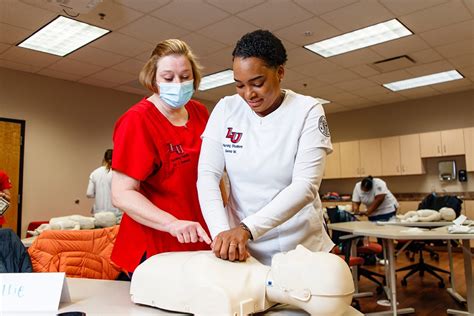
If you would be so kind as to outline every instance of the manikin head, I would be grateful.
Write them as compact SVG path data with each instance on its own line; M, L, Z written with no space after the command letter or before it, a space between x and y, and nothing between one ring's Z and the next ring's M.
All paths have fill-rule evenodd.
M352 276L349 268L345 261L338 256L333 254L322 252L312 252L299 244L296 249L285 253L280 253L273 256L270 275L267 281L267 289L268 299L282 303L293 305L305 310L312 315L342 315L350 304L354 290L354 286Z

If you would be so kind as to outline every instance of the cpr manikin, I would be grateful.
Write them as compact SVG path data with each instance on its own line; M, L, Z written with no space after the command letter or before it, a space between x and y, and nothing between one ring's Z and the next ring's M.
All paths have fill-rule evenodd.
M296 249L285 253L279 253L273 256L271 268L262 264L252 257L243 262L232 262L219 259L210 251L164 253L153 256L137 267L132 278L130 293L133 302L157 307L168 310L203 315L220 315L241 316L266 310L278 303L293 305L304 310L312 315L323 315L331 316L344 315L349 308L354 290L352 275L346 263L338 256L323 252L312 252L300 245Z
M402 215L397 215L397 218L402 222L425 222L448 221L453 221L456 217L455 211L452 208L444 207L438 211L429 209L423 209L415 211L410 211Z

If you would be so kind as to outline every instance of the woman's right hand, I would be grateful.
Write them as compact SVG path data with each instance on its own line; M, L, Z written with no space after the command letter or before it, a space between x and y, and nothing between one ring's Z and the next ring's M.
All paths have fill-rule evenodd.
M211 241L210 238L200 224L201 223L191 221L181 220L175 220L167 225L167 231L173 236L177 238L180 243L189 243L204 242L210 245Z

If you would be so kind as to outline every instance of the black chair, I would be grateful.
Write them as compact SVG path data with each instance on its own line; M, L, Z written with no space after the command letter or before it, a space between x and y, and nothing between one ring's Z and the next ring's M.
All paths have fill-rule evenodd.
M385 276L379 273L371 271L362 267L363 264L366 263L369 256L374 256L383 251L382 246L377 243L371 242L366 245L360 242L360 236L349 236L350 234L338 231L333 231L331 235L332 241L340 248L342 253L338 253L343 255L346 262L351 266L357 265L357 279L359 280L362 275L377 285L377 289L376 290L378 294L382 293L385 282ZM345 211L341 210L338 207L326 208L329 220L332 223L348 222L358 220L355 216ZM358 239L356 252L356 256L350 256L352 242L354 239Z
M403 286L407 286L407 279L418 271L420 276L424 276L425 271L439 280L438 286L441 288L445 287L444 279L437 272L446 274L450 277L450 272L432 265L425 263L423 256L423 252L429 253L431 258L437 261L439 260L439 255L432 249L428 248L429 244L445 245L444 241L412 241L405 251L412 252L414 256L410 257L410 261L414 261L415 254L419 254L419 260L417 263L397 269L396 272L405 271L410 271L402 278L401 283ZM418 207L418 209L430 209L438 211L444 207L450 207L455 211L456 217L460 215L461 211L462 200L455 196L437 196L434 192L425 197Z
M0 229L0 273L10 273L29 272L33 272L32 264L28 253L25 247L18 236L10 229Z

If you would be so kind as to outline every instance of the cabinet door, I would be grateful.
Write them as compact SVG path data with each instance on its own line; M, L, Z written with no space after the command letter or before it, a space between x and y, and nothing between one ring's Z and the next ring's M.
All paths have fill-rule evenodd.
M430 157L442 156L441 135L442 134L439 131L435 132L423 133L419 134L420 140L420 148L421 158Z
M386 176L395 175L401 175L400 165L401 161L400 160L400 137L396 136L397 137L391 137L381 138L381 145L382 167L382 175Z
M352 141L348 142L340 142L340 150L341 172L341 177L350 177L352 178L360 176L360 166L359 141Z
M381 148L381 144L380 139L370 139L366 140L362 140L359 142L360 150L360 176L366 176L370 175L374 176L378 176L382 174L382 165Z
M466 128L463 130L464 138L465 151L466 169L468 171L474 171L474 127L470 127L472 128Z
M423 174L424 172L423 166L420 154L420 139L419 134L414 134L410 135L406 135L400 136L400 142L401 164L401 174L404 175L419 174Z
M329 155L326 158L326 162L324 174L323 178L326 179L331 179L340 178L341 176L340 155L340 147L339 143L333 143L333 152Z
M441 135L442 151L443 155L461 155L465 154L464 138L462 129L456 129L450 130L441 131Z

